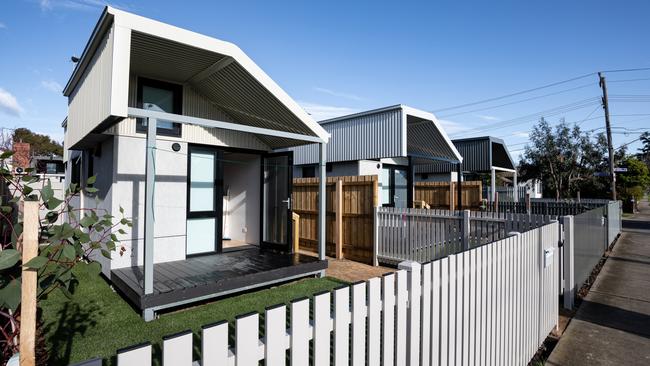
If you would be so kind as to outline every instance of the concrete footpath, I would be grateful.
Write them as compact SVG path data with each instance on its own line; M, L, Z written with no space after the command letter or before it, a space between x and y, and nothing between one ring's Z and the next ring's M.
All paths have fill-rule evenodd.
M623 232L592 287L547 361L546 365L650 365L650 206L646 200L639 205L641 212L623 221Z

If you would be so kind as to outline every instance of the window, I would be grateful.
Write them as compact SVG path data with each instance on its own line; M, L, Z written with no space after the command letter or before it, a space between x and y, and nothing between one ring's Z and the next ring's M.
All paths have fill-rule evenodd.
M165 82L143 78L138 78L137 101L137 106L143 109L178 114L182 114L182 86ZM171 121L157 120L157 135L181 137L181 124ZM142 133L146 133L147 129L146 119L138 118L136 125L136 131Z
M326 172L332 172L333 168L333 163L326 163Z
M72 161L71 174L71 183L77 185L78 188L81 180L81 158L80 156L78 157Z
M316 177L316 166L310 165L312 166L308 166L302 167L302 177L305 178L309 178Z

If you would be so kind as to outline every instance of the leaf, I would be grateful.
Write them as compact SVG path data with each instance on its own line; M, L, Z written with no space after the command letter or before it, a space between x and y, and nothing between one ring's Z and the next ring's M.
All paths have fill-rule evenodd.
M7 307L13 311L17 309L21 299L21 283L19 279L13 279L9 284L0 290L0 307Z
M52 188L50 180L47 180L46 184L45 184L41 190L41 200L44 202L48 202L54 196L54 192Z
M33 258L31 259L33 260L28 261L24 266L31 269L38 269L42 267L48 262L48 258L42 256L38 256Z
M1 154L0 155L0 159L6 159L14 155L14 151L6 151Z
M119 210L121 214L124 214L124 208L121 206L119 206Z
M56 209L63 201L55 197L52 197L48 200L46 202L45 200L47 209L52 210Z
M94 193L98 192L98 189L93 187L88 187L84 190L86 190L86 192L90 193Z
M89 227L96 223L96 220L92 217L89 215L85 215L80 221L80 225L83 227Z
M62 252L63 256L67 258L72 260L76 258L76 252L75 248L71 245L69 244L65 244L63 247Z
M89 185L91 185L95 183L96 179L96 175L92 175L94 176L89 177L86 182Z
M105 258L110 259L111 259L111 255L110 252L104 249L101 249L101 253Z
M21 254L17 250L13 249L5 249L0 252L0 270L12 267L20 260Z

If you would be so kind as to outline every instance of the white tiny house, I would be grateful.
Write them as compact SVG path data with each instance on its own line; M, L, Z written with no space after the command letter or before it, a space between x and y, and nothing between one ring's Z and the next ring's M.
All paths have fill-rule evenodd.
M323 152L330 135L317 123L241 50L233 44L106 6L64 90L69 106L64 142L67 161L66 182L81 183L90 176L97 175L98 195L81 194L75 205L103 209L118 217L121 207L133 221L133 229L120 237L126 250L122 255L114 253L111 261L99 258L105 275L150 318L154 311L208 297L320 272L326 267L323 250L318 259L307 259L291 252L291 217L292 153L279 150L310 143L320 144ZM325 166L325 153L318 160ZM187 292L188 287L202 289Z

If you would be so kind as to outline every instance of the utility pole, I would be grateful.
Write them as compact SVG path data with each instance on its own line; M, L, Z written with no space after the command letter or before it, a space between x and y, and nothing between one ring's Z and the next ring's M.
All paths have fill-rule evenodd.
M607 89L606 85L605 76L600 72L598 72L599 80L599 84L602 90L603 94L602 101L602 105L604 110L606 126L606 131L608 147L610 178L611 184L612 200L617 200L616 183L616 178L614 168L614 155L609 111Z

